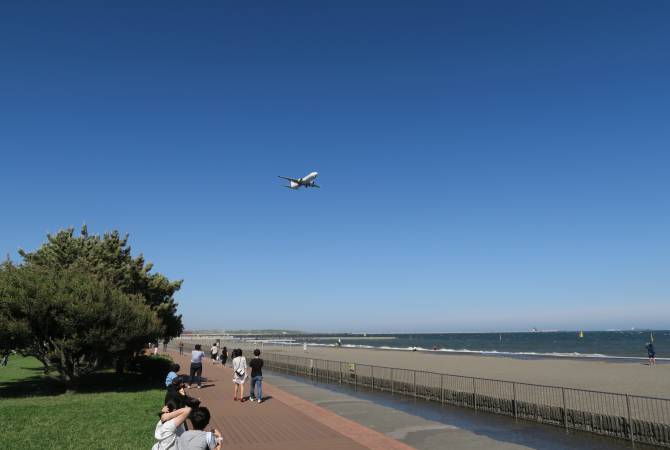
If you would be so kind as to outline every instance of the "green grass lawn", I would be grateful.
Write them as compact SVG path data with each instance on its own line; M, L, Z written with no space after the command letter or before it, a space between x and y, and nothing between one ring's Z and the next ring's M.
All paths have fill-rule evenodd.
M145 449L149 450L154 443L153 432L164 397L165 391L140 379L137 375L131 374L120 377L112 373L102 373L91 376L82 384L81 392L72 394L63 393L62 386L43 374L41 364L33 358L26 358L13 355L7 367L0 367L0 423L2 427L0 448L5 449Z

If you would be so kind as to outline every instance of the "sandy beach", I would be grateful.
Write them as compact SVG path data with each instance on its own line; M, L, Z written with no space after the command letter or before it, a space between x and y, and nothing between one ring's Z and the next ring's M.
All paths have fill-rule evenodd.
M599 360L549 359L522 359L474 355L434 353L429 352L326 347L310 346L304 354L302 347L293 349L292 354L324 359L399 368L411 369L458 375L565 387L664 398L670 398L670 364L660 364L654 367L647 366L646 361L632 362L612 362Z

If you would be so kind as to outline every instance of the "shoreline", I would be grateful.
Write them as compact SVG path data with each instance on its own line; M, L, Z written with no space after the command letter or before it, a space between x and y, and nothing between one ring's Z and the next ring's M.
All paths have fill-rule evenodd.
M578 361L585 360L599 360L611 362L646 362L649 358L642 356L624 356L571 352L573 353L551 352L517 352L490 350L448 349L440 348L435 350L420 347L416 347L416 353L424 353L428 354L486 356L526 360L531 359L570 359ZM318 347L338 349L360 349L382 351L414 352L412 347L373 346L360 344L343 344L340 348L335 344L327 344L306 342L308 347ZM281 345L298 349L302 348L303 342L277 340L273 339L256 339L242 338L241 340L247 342L256 342L271 345ZM655 357L659 365L670 363L670 358L664 357Z
M288 352L268 344L263 350L311 358L402 369L407 369L469 377L492 379L513 382L542 385L670 399L670 364L664 363L654 367L650 367L639 360L580 358L554 358L550 357L528 358L519 358L497 355L400 350L373 348L331 347L315 345L309 346L306 353L300 347L292 346Z

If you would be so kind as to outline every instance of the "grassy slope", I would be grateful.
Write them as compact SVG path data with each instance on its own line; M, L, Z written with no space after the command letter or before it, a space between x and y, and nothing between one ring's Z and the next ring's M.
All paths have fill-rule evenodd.
M35 359L12 356L7 367L0 367L0 422L2 429L2 442L0 446L5 449L150 449L154 442L153 432L164 394L163 390L146 386L128 391L127 387L106 385L101 388L110 392L62 394L53 391L56 387L41 374L39 363ZM18 393L32 388L38 396L24 397L13 397Z

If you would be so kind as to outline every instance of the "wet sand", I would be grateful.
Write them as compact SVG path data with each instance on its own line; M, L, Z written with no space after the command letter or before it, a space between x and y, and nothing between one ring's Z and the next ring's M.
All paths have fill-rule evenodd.
M618 361L559 359L521 359L502 357L410 351L339 348L309 346L306 354L300 346L287 353L315 358L398 368L402 368L449 374L564 387L656 397L670 399L670 364L661 364L650 368L645 361L632 362Z

